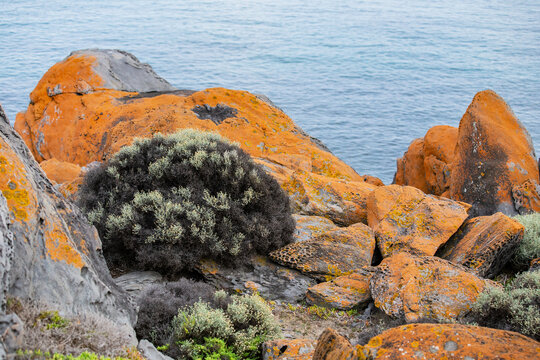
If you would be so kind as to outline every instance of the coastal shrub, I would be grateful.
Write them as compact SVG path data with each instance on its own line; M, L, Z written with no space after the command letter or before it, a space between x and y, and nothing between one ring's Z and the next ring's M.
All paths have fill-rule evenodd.
M208 339L221 339L226 346L223 351L234 353L240 359L260 359L260 346L265 341L273 339L280 335L280 329L274 318L271 310L262 298L257 295L231 296L227 306L223 306L225 298L230 298L222 290L215 293L216 301L221 302L221 306L213 307L208 303L201 301L197 302L191 306L180 309L172 324L173 333L172 342L178 345L183 355L197 360L202 348L208 347Z
M262 170L243 150L216 134L187 129L168 136L158 134L151 138L134 140L133 145L124 147L106 163L88 172L79 191L79 203L89 219L97 228L103 243L103 251L110 265L173 272L192 268L201 258L210 258L222 263L238 265L252 253L266 254L291 242L295 224L291 214L288 197L273 178Z
M178 313L178 309L192 305L198 301L208 302L214 304L214 288L206 283L198 282L183 278L176 282L172 282L163 284L157 284L149 286L138 299L139 310L137 323L135 327L138 338L143 339L147 339L157 346L164 346L170 342L171 333L171 329L170 325L173 319Z
M494 287L490 287L483 292L472 307L470 316L478 325L495 328L516 331L540 341L540 271L529 271L517 275L514 279L503 288Z
M516 250L513 260L514 264L520 268L527 268L532 260L540 257L540 213L534 213L532 214L515 216L514 219L521 223L525 227L524 236L522 241Z

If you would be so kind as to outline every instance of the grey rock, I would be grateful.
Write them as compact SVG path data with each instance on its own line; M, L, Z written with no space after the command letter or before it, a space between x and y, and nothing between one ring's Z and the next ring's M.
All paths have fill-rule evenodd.
M8 354L13 353L17 350L23 347L24 324L20 318L15 314L8 314L0 316L0 341L3 345L3 350Z
M10 272L13 259L13 234L8 227L11 223L9 216L9 212L6 199L1 192L0 195L0 313L5 312L6 296L10 284L9 273Z
M135 309L127 294L114 283L101 252L101 242L95 228L89 224L79 209L67 200L55 189L41 169L24 143L1 112L0 127L0 155L5 159L0 164L0 188L7 200L8 209L0 207L0 218L11 219L9 229L13 234L14 253L10 273L9 295L23 299L39 300L43 303L62 310L64 316L88 313L98 313L119 324L134 325L136 318Z
M172 358L164 354L157 350L153 344L147 340L143 339L139 343L137 348L142 355L148 360L173 360Z
M134 298L136 298L143 292L145 288L151 285L162 281L163 277L159 273L151 271L135 271L120 276L114 279L115 283L129 294Z
M72 52L69 56L78 55L94 56L96 59L94 70L96 74L102 78L104 82L103 87L122 91L143 92L166 91L178 90L165 80L156 74L149 64L142 63L133 55L125 51L109 49L86 49Z
M311 216L305 215L293 214L296 226L293 234L295 242L300 242L310 240L320 235L329 230L337 228L337 226L330 220L324 217L318 216Z

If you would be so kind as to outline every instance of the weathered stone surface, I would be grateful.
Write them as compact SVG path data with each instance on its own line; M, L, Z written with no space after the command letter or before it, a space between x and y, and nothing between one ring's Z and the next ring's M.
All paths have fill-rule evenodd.
M304 296L307 289L315 284L315 280L295 270L286 268L275 264L269 261L266 257L260 256L254 256L251 261L249 266L230 268L224 267L212 261L204 261L198 266L197 271L209 282L219 288L241 293L243 292L250 293L254 290L258 291L265 299L272 300L278 300L293 303L300 301Z
M78 178L80 175L82 170L80 166L71 163L59 161L54 158L40 162L40 166L50 180L58 184L61 184L71 182Z
M316 346L316 341L309 339L282 339L278 340L274 340L263 343L262 352L262 360L311 360Z
M116 284L134 298L136 298L149 286L162 281L163 277L159 273L152 271L135 271L120 276L115 278L114 280Z
M0 192L0 315L5 311L6 297L10 284L10 272L14 254L13 233L8 229L11 224L11 220L9 216L9 210L5 197ZM0 105L0 112L2 109Z
M299 242L309 240L329 230L337 228L337 226L330 220L326 218L318 216L308 216L304 215L292 214L296 224L296 228L294 234L294 238L295 242Z
M516 248L523 238L524 228L520 223L499 212L490 216L477 217L466 221L460 229L443 247L437 255L452 262L463 265L471 269L482 277L493 278L504 266L511 258Z
M24 328L24 324L20 318L15 314L4 314L0 316L0 355L3 350L5 354L12 354L23 347L24 343L23 342ZM0 357L0 359L6 359L1 357Z
M137 350L143 355L146 360L173 360L172 358L164 354L157 350L153 344L147 340L143 339L138 343Z
M487 285L496 285L492 281L485 280L470 272L464 267L437 257L427 256L416 256L403 252L384 259L371 279L370 290L376 306L392 317L404 318L408 322L414 322L421 319L431 319L441 321L452 320L466 314L479 295Z
M391 185L377 188L372 192L368 201L368 224L374 228L378 246L384 258L397 252L408 251L420 255L434 255L438 248L447 241L459 228L468 216L466 205L447 199L425 194L416 188L408 186Z
M456 359L471 360L475 359L496 360L538 359L540 352L540 343L523 335L513 332L482 327L456 324L408 324L388 330L370 340L368 344L359 348L357 359L376 359L380 360L409 359Z
M125 293L114 284L104 260L100 252L101 242L94 227L89 224L77 208L65 200L54 188L33 158L21 138L14 132L6 118L0 119L0 189L7 201L9 214L4 213L3 218L10 217L12 223L9 227L13 234L14 258L10 274L10 295L24 299L38 299L42 302L58 307L67 315L88 312L100 313L118 323L131 324L135 321L135 312Z
M449 193L452 198L469 203L473 206L471 216L490 215L499 211L509 215L534 211L540 211L540 198L538 198L540 180L537 160L529 133L501 97L490 89L476 94L460 122L458 137L452 169L451 184ZM530 192L527 200L517 193L517 189L528 181L528 187L536 192ZM513 198L513 189L516 189L517 200Z
M536 258L536 259L531 260L530 264L529 271L540 270L540 258Z
M358 359L356 348L352 346L346 338L338 334L335 330L328 328L319 336L313 357L313 360L347 360Z
M429 191L425 176L424 163L424 140L420 138L412 141L403 157L397 160L397 170L394 176L393 184L413 186L425 192Z
M328 280L334 277L349 273L354 270L362 267L371 265L375 244L373 232L368 226L359 223L345 228L337 228L326 232L311 240L293 243L272 252L269 257L279 264L299 270L315 278Z
M318 284L309 288L306 294L306 298L308 303L320 306L334 308L341 310L348 310L366 303L371 300L371 295L369 287L371 277L375 271L373 267L369 266L356 270L350 274L338 277L332 280Z

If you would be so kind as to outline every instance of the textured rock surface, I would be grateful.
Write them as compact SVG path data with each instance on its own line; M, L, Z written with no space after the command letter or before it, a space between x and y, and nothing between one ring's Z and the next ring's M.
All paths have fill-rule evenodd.
M513 255L514 251L523 238L524 228L520 223L499 212L493 215L474 218L466 221L462 227L444 246L437 255L452 262L463 265L473 270L479 275L483 277L491 278L495 277Z
M518 333L481 327L455 324L410 324L390 329L371 339L368 344L359 349L357 359L376 359L380 360L409 359L430 359L497 360L538 359L540 352L540 343Z
M368 222L374 229L378 247L385 258L397 252L407 251L421 255L434 255L439 247L447 241L459 228L468 216L466 205L447 199L425 194L416 188L408 186L391 185L377 188L372 192L368 201Z
M485 280L470 272L464 267L436 257L428 256L416 256L403 252L384 259L371 279L370 290L376 306L392 317L404 318L408 322L414 322L421 319L432 319L442 321L455 319L465 314L470 308L486 285L495 283Z
M4 350L4 355L9 354L11 355L23 347L24 343L23 342L24 328L24 324L20 318L15 314L5 314L0 316L0 356ZM7 357L0 357L0 359L6 359Z
M40 166L50 180L56 182L54 183L61 184L71 182L78 178L81 174L81 167L75 164L64 162L59 161L54 158L40 162Z
M273 263L263 256L254 256L249 266L230 268L226 268L212 261L203 261L197 269L205 279L217 287L232 291L239 293L250 293L254 290L258 291L265 299L272 300L278 300L291 303L295 303L301 300L304 296L307 289L315 284L315 280L295 270L286 268Z
M393 183L400 185L404 185L413 186L425 192L428 192L428 186L426 180L424 166L424 140L420 138L412 141L403 157L397 160L397 169Z
M319 336L313 357L313 360L344 360L357 359L356 349L354 348L346 338L338 334L335 330L328 328Z
M159 273L152 271L135 271L120 276L114 279L115 283L134 298L136 298L144 291L146 287L162 281L163 277Z
M101 242L94 227L90 225L76 207L67 201L57 192L41 170L22 140L12 129L4 116L0 121L0 189L7 200L11 221L10 229L13 234L14 258L10 274L11 279L9 294L24 299L38 299L45 303L54 304L66 314L73 314L85 312L98 312L119 323L132 324L135 316L134 310L128 301L125 293L114 284L104 260L100 253Z
M316 278L328 280L333 277L349 273L354 270L362 267L371 265L375 244L373 232L368 226L359 223L345 228L337 228L326 232L311 240L293 243L272 252L269 257L279 264L299 270Z
M150 342L144 339L139 342L137 349L146 360L174 360L170 357L165 355L156 349L154 345Z
M292 214L296 224L296 228L294 234L295 242L299 242L309 240L329 230L337 228L337 226L330 220L326 218L318 216L308 216L304 215Z
M306 294L306 299L308 303L320 306L334 308L341 310L348 310L366 303L371 300L371 295L369 287L370 281L374 271L374 267L365 267L350 274L338 277L330 281L317 284L309 288Z
M11 222L7 202L3 194L0 194L0 315L5 311L6 297L10 284L10 272L14 254L13 234L9 229ZM2 109L0 105L0 112Z
M477 93L460 121L458 137L452 169L450 192L452 198L472 204L472 216L490 215L499 211L509 215L534 211L540 211L540 198L538 198L540 180L537 160L530 135L502 98L492 91L488 90ZM517 193L519 188L529 180L529 187L535 191ZM514 199L512 191L516 188L516 199Z
M311 360L316 346L316 341L308 339L283 339L279 340L276 340L265 342L262 349L262 360Z

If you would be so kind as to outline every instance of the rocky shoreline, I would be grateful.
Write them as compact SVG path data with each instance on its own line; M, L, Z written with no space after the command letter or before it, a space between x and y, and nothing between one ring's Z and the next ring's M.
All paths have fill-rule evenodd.
M457 128L436 125L421 139L414 140L398 163L393 185L387 185L370 175L360 175L330 152L320 141L309 136L267 98L244 91L216 88L199 91L178 90L130 54L119 50L78 50L49 69L32 92L28 109L18 114L13 129L0 107L0 217L0 265L3 305L9 299L38 300L68 317L94 312L113 321L130 340L124 346L130 349L138 344L133 328L137 320L136 299L147 286L169 280L168 274L133 272L113 279L105 261L98 233L74 203L86 173L138 138L171 133L187 128L215 132L235 143L276 180L289 197L296 226L293 243L264 255L253 255L247 264L230 268L210 260L199 263L195 275L216 288L235 293L258 293L268 302L286 330L286 338L263 344L262 359L389 359L402 358L533 359L540 353L539 333L527 336L510 331L458 323L468 316L474 303L488 288L502 288L501 281L525 269L512 269L512 259L527 229L512 216L540 212L540 175L538 161L528 132L501 97L489 90L477 93ZM7 355L24 347L23 322L14 312L2 316L3 350ZM340 328L360 327L366 334L350 341L330 328L321 333L321 324L332 327L333 318ZM163 357L144 339L138 339L141 353L151 359ZM315 322L314 329L302 331L296 322ZM393 326L375 331L379 319Z

